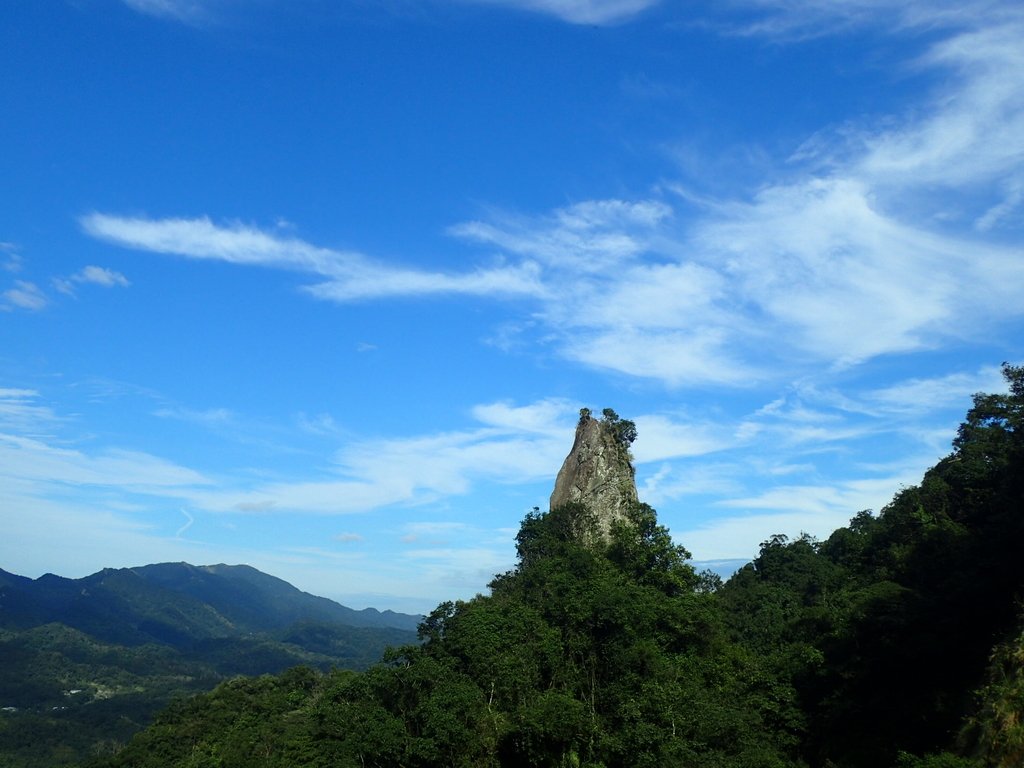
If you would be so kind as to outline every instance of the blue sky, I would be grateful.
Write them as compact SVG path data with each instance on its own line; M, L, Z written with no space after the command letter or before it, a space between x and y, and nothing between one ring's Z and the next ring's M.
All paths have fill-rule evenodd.
M999 363L1024 360L1024 10L1015 1L741 0L713 3L637 0L6 0L0 25L0 510L0 568L34 577L166 561L247 563L349 605L428 612L439 600L470 597L514 562L514 533L527 510L545 506L581 407L612 408L638 424L637 479L641 496L701 564L749 560L771 533L826 535L862 508L878 509L945 453L974 392L1002 390Z

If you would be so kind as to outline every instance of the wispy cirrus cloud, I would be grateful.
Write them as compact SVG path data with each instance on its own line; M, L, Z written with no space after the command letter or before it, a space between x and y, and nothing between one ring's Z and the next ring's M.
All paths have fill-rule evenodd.
M661 0L454 0L455 2L497 6L555 17L571 24L594 25L611 25L626 21L654 6L660 4ZM142 14L188 23L199 23L210 19L214 5L222 4L225 0L121 0L125 5Z
M468 221L449 228L449 234L500 248L510 253L535 259L548 267L576 271L582 274L598 274L641 255L649 250L651 239L660 223L671 217L672 209L664 203L652 200L630 201L608 199L584 201L554 211L546 216L534 218L497 214L489 221Z
M209 0L157 0L121 0L124 4L133 10L143 14L185 22L198 22L208 17Z
M563 457L575 423L576 409L564 401L542 401L520 406L504 402L478 406L477 427L459 431L390 438L351 438L321 469L295 473L271 482L261 473L224 471L216 477L146 451L61 436L74 425L58 416L34 389L4 388L0 390L0 489L27 509L34 503L64 504L68 498L100 509L139 508L139 497L152 507L187 508L193 516L200 512L302 515L336 515L363 513L397 505L410 506L466 494L478 483L521 483L546 478ZM218 423L231 415L221 411L200 412L180 409L150 415ZM409 530L423 535L435 529L416 523Z
M1018 42L1024 32L1024 11L1019 11L1000 22L969 28L931 46L912 66L945 74L946 80L920 105L915 106L915 115L889 130L878 132L861 131L863 154L850 158L848 173L868 181L886 205L895 205L897 197L913 193L912 203L932 206L932 214L948 220L977 224L978 210L964 203L976 200L987 220L979 229L990 230L1015 209L1019 211L1022 176L1021 156L1024 151L1024 52ZM971 193L967 200L945 197L940 193L950 190Z
M217 225L207 217L154 219L143 217L128 217L94 212L80 217L79 222L86 234L124 247L197 259L224 261L232 264L280 267L323 274L343 269L362 260L358 254L338 252L314 246L295 238L284 238L240 223Z
M131 284L124 275L116 271L101 267L92 265L84 267L80 272L73 275L71 279L81 283L93 284L105 287L112 287L117 286L126 287Z
M789 40L818 37L866 27L902 32L920 29L967 28L1015 15L1013 7L995 0L967 0L961 3L950 0L835 0L829 3L818 0L731 0L719 9L738 13L742 16L728 23L725 29L740 34ZM743 14L754 13L753 19Z
M257 228L236 223L216 224L206 217L157 219L119 216L95 212L81 217L79 222L87 234L123 247L196 259L221 261L239 265L283 268L327 278L322 282L306 286L304 290L318 298L341 302L392 297L440 294L462 294L496 296L537 296L545 292L533 263L525 262L511 266L482 267L470 272L448 273L397 267L372 260L359 253L318 247L297 238L283 237Z
M333 536L334 540L340 543L351 543L360 542L364 540L363 536L357 533L349 532L344 532Z
M882 388L865 391L860 396L860 400L877 413L888 416L895 414L910 414L934 411L941 408L959 408L970 401L972 395L979 392L994 392L1005 391L1006 385L999 368L986 367L975 373L958 372L930 378L913 378Z
M480 425L473 429L400 438L353 440L335 454L329 471L316 476L261 484L238 490L202 492L191 498L193 505L220 512L285 512L329 515L359 513L395 505L417 505L470 492L477 482L520 483L546 478L563 459L575 425L577 410L563 401L542 401L525 406L500 403L479 406L472 411ZM516 414L522 414L522 422L516 420Z
M58 434L69 426L69 419L58 414L36 390L21 388L0 388L0 487L8 482L22 486L33 485L41 499L50 493L75 488L119 489L124 492L163 495L170 491L208 485L212 481L202 473L147 452L117 447L103 447L92 450L70 445Z
M50 283L55 290L66 295L75 296L77 287L83 285L95 285L103 287L126 287L131 284L124 275L114 270L94 265L88 265L72 275L51 278ZM15 279L12 287L0 293L0 310L7 311L18 309L32 311L42 310L51 304L51 299L35 281ZM13 273L21 272L24 266L24 261L13 245L8 243L0 243L0 258L7 258L0 265L0 269Z
M395 506L426 506L471 493L482 484L512 484L549 483L566 454L577 418L577 406L564 400L544 400L522 405L500 402L478 405L470 411L480 426L466 430L384 439L354 439L336 453L329 469L318 474L224 490L198 490L188 498L195 507L221 513L342 515L363 513ZM791 411L779 407L763 409L740 420L713 421L706 415L655 413L635 415L640 436L633 446L643 497L653 502L676 500L686 496L731 490L740 498L753 476L814 476L814 463L793 463L827 446L898 428L899 424L854 422L840 414L829 417L827 429L809 416L794 424ZM710 474L687 463L691 458L720 456ZM779 456L771 467L751 458L764 455L770 448ZM860 483L871 483L879 471L862 467ZM875 507L888 500L878 492L870 498ZM408 527L419 538L430 526ZM445 532L461 527L463 523L445 523Z
M40 403L40 395L36 390L23 388L0 388L0 430L10 430L27 436L38 436L51 430L60 420L51 407Z
M104 450L94 454L54 445L47 441L13 434L0 433L0 456L3 466L0 475L21 481L30 480L35 482L68 486L92 486L113 487L134 491L163 493L166 488L183 488L209 484L210 480L198 472L143 452L119 449Z
M689 192L681 199L688 217L676 216L667 199L590 201L531 218L501 215L452 227L452 233L543 264L543 280L560 286L558 301L545 302L533 319L544 321L539 328L521 327L559 340L562 354L587 365L658 380L670 385L741 384L814 366L849 367L883 355L932 349L949 342L983 338L992 325L1020 319L1024 309L1016 298L1024 284L1024 264L1016 224L1024 195L1024 53L1017 43L1024 32L1021 12L967 17L949 7L940 18L948 34L906 66L939 75L933 90L906 112L878 122L882 127L845 125L832 136L822 132L793 156L780 180L763 183L753 194L713 199ZM809 6L823 17L855 19L862 13L889 10L916 25L936 18L919 5L914 14L886 2L825 3L756 3L783 16Z
M682 515L671 524L674 536L701 560L752 558L761 542L778 533L795 536L804 532L822 540L862 510L878 511L890 502L896 489L919 483L922 472L936 459L932 454L920 453L880 466L858 465L841 477L832 476L826 481L815 473L813 465L784 467L778 477L790 477L795 481L787 483L750 483L751 473L771 472L773 467L758 467L756 460L701 467L696 478L669 476L659 479L665 488L655 486L654 495L661 500L708 494L719 513L696 524Z
M879 0L850 0L833 4L796 0L736 4L760 9L777 21L805 16L824 29L828 19L852 24L892 12L907 26L933 25L945 35L906 66L938 74L933 90L907 111L871 125L845 125L832 136L826 129L798 149L781 177L723 199L657 193L647 198L585 200L531 217L498 212L450 227L451 236L500 251L505 261L463 272L449 273L385 264L357 252L339 251L238 223L216 224L206 217L153 219L94 213L80 219L86 233L124 247L195 258L288 269L323 278L303 289L317 298L341 302L398 297L454 294L529 299L532 303L525 322L505 324L500 344L511 349L519 337L535 335L579 364L676 386L741 385L816 367L848 368L882 355L927 350L951 341L981 338L992 324L1020 319L1024 266L1013 224L1024 199L1024 53L1017 43L1024 34L1024 15L1001 6L977 4L971 17L947 4L899 6ZM577 14L624 12L629 4L542 3L549 12ZM33 295L23 292L18 299L29 306ZM782 34L765 26L757 34Z
M37 311L46 307L49 303L49 299L34 282L22 280L15 280L12 287L0 293L0 310L9 311L18 309L32 311Z
M235 418L234 414L227 408L214 408L203 410L189 409L175 406L177 407L161 407L152 413L157 417L183 421L205 426L221 426L230 425Z
M534 486L522 504L543 504L555 470L565 456L577 418L577 403L553 398L520 404L501 401L480 404L469 410L475 425L454 431L381 438L338 435L343 445L321 468L293 471L268 482L264 473L226 470L214 477L151 453L53 436L68 427L31 388L0 388L0 493L14 510L44 509L76 530L96 519L117 540L136 541L140 552L169 552L188 544L189 557L201 556L202 530L212 514L326 517L416 507L435 515L455 505L454 500L489 485ZM875 412L848 407L853 397L808 389L739 417L713 419L709 413L643 413L634 415L641 436L634 445L642 499L657 504L679 540L699 558L749 557L763 538L780 531L826 534L860 508L882 506L900 483L915 482L930 456L895 464L853 465L837 482L822 482L815 465L823 448L856 440L859 434L900 430L903 404L919 399L942 400L940 390L945 384L961 393L987 380L988 370L972 375L911 379L859 397L877 407ZM481 546L477 516L456 516L406 522L391 529L391 538L409 546L394 557L430 565L429 581L473 589L512 561L508 535L496 536L492 546ZM733 501L716 503L722 513L716 521L694 525L679 500L728 496ZM180 409L150 416L219 422L227 412ZM338 544L372 541L360 522L351 530L330 534ZM160 528L140 511L143 507L168 508ZM186 527L194 541L184 541L180 515L187 508ZM692 462L697 457L713 457L711 462Z
M0 269L10 273L17 273L22 269L23 261L15 244L6 242L0 242Z
M821 388L806 382L795 383L786 394L731 422L679 421L673 429L708 434L721 442L700 461L692 461L685 456L639 463L638 482L642 499L657 506L679 541L699 559L751 558L759 542L780 531L793 536L803 531L823 538L861 509L882 510L897 489L918 483L924 471L949 450L955 426L974 391L1005 391L996 368L984 367L976 371L905 379L881 388ZM693 503L716 511L695 521L686 512ZM640 416L636 423L647 423L658 418Z
M767 188L750 200L720 204L687 230L674 228L671 215L625 221L617 215L587 221L588 240L580 237L579 227L565 211L505 230L475 222L452 229L454 234L500 246L543 265L542 280L560 289L556 300L545 301L533 318L542 320L541 333L560 339L562 354L590 366L663 381L668 385L741 384L769 375L767 363L850 365L884 354L925 349L940 342L982 332L996 310L1005 320L1023 313L1011 296L1024 282L1024 267L1017 248L979 239L971 230L955 235L929 230L877 205L870 183L852 176L818 178ZM603 201L606 205L587 204L590 210L616 211L623 201ZM602 243L593 259L586 262L589 241Z
M730 279L732 306L748 308L741 314L751 326L759 322L794 352L841 364L856 363L881 354L924 349L942 340L977 333L988 317L992 299L1005 303L1005 318L1021 314L1008 295L1024 282L1024 268L1016 248L980 240L967 231L958 235L933 231L879 205L872 186L855 177L832 177L766 189L749 202L730 205L700 226L693 241L701 255Z
M206 562L244 562L281 576L302 588L323 592L332 579L343 585L366 584L366 565L347 564L348 555L332 550L281 545L270 551L251 549L240 543L210 544L211 519L194 499L202 500L211 479L195 471L149 453L97 445L69 448L53 435L28 437L23 432L36 433L41 423L57 431L55 418L33 390L9 388L0 390L0 402L12 405L0 408L0 505L5 511L5 536L0 539L0 555L9 569L36 577L52 564L53 551L61 551L61 574L80 577L115 563L128 564L171 561ZM478 561L508 567L511 556L507 536L500 547L485 551L479 544L439 547L431 540L400 554L406 565L398 566L396 554L374 575L373 588L382 594L360 599L384 608L402 594L405 609L423 610L437 603L438 584L475 590L500 567L488 564L486 574ZM334 544L358 546L367 536L348 530L333 537ZM217 482L241 488L253 478L243 476L218 476ZM286 512L307 512L302 509L282 509Z
M124 275L114 270L93 265L88 265L78 272L67 277L56 278L52 280L53 285L58 291L71 296L76 295L76 285L95 285L103 287L127 287L131 284Z
M573 24L602 25L613 24L625 21L660 3L660 0L468 0L480 4L499 5L521 10L551 15Z

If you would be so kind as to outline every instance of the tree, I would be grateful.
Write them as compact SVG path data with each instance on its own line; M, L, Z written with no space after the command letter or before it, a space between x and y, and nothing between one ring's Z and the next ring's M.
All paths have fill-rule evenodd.
M637 436L637 431L635 423L629 420L621 419L613 409L609 408L605 408L602 413L603 415L602 421L611 428L617 440L624 448L628 448L635 440Z

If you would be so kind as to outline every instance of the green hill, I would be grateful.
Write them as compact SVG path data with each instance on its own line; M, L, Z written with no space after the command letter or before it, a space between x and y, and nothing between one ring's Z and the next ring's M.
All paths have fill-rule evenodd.
M128 645L155 642L181 647L197 640L233 637L244 633L277 631L301 621L349 626L391 628L414 631L421 617L371 609L356 611L330 600L303 592L284 581L247 566L195 566L184 563L167 563L122 569L106 569L81 579L68 579L48 574L34 581L0 571L0 628L25 628L48 623L62 623L102 639Z
M388 646L407 644L416 638L407 628L416 624L420 617L371 610L357 611L300 591L281 580L245 566L198 566L176 563L103 571L81 579L66 579L50 574L35 580L0 571L0 759L0 765L21 768L73 765L99 751L117 749L173 699L205 691L231 676L277 673L300 664L325 671L335 668L363 669L378 661Z

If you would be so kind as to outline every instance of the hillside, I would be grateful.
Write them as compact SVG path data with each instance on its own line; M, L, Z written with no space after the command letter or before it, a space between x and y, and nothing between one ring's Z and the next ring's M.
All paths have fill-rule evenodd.
M373 610L357 611L303 592L288 583L246 566L197 566L175 563L103 571L81 579L68 579L49 574L34 580L0 571L0 708L0 765L16 767L71 765L95 753L118 748L175 697L203 692L232 676L277 673L299 664L326 671L333 668L363 669L377 661L389 646L410 643L416 636L407 628L416 625L420 617Z
M245 565L194 566L186 563L167 563L120 569L107 569L80 579L68 579L49 574L33 580L0 571L0 628L24 628L58 622L105 640L130 645L151 642L182 646L194 641L278 630L299 622L329 623L355 627L385 627L414 631L421 617L370 608L358 611L301 591L282 580Z

